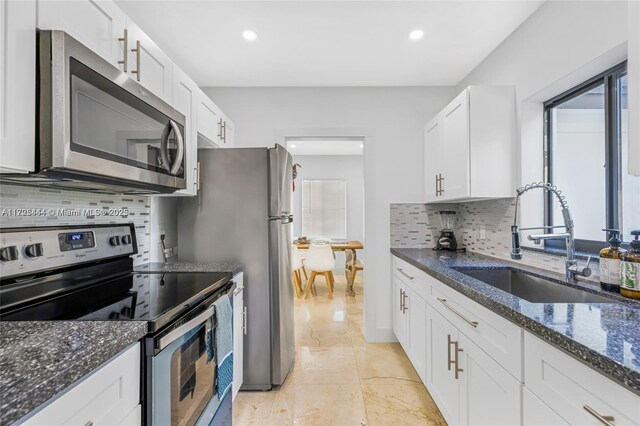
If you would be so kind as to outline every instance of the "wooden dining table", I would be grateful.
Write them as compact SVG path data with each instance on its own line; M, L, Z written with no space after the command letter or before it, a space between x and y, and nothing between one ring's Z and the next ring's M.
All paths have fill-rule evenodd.
M349 278L356 276L352 273L352 269L356 263L357 259L357 250L362 250L364 247L362 242L355 240L350 241L336 242L331 242L331 247L333 251L350 251L352 254L352 262L345 261L345 274L347 281L347 285L346 294L350 296L355 296L355 293L353 289L353 279ZM310 243L298 243L294 242L294 244L298 249L304 250L309 249Z

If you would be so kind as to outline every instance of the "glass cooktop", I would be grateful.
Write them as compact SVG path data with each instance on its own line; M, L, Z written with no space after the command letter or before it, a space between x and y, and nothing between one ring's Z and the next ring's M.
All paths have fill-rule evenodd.
M40 284L41 288L60 288L64 287L64 291L40 297L32 297L32 301L9 307L5 306L0 314L0 320L136 320L149 322L149 332L154 332L221 289L230 281L231 273L137 273L133 272L110 277L101 282L87 285L85 281L77 281L71 277L59 276L41 283L31 283L32 287ZM24 299L24 288L20 296ZM2 303L10 301L6 299Z

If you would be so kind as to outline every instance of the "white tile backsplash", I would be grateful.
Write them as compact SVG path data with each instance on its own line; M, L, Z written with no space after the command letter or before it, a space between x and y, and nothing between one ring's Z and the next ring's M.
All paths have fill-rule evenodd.
M430 248L434 246L440 227L437 211L447 208L455 209L458 213L455 231L459 245L466 247L468 251L487 255L506 260L510 260L511 246L511 232L510 228L514 221L515 209L515 198L510 199L488 200L445 205L407 204L391 204L391 239L390 243L392 248ZM527 250L523 250L523 259L516 262L563 274L565 266L565 257ZM598 263L592 264L593 274L587 279L593 281L599 281ZM485 239L480 239L482 226L485 226ZM521 239L526 237L521 234Z
M134 256L134 265L149 262L151 220L150 215L150 197L141 196L96 194L80 192L8 185L2 184L0 188L0 230L13 227L77 225L120 223L134 223L138 245L138 254ZM33 216L17 216L11 214L13 209L40 209L44 211L62 209L67 209L74 212L83 209L99 209L103 210L114 209L124 209L128 210L128 215L116 216L63 216L48 214Z

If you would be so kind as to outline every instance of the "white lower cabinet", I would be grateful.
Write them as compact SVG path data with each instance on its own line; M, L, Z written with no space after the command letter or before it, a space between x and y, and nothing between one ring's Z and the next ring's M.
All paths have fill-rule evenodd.
M393 329L399 341L449 425L523 425L527 426L590 425L640 426L640 397L570 356L404 261L393 258Z
M427 333L426 329L427 323L427 305L424 299L420 296L408 286L405 291L406 295L404 303L404 309L407 316L407 336L408 350L407 354L418 374L424 383L426 383L426 343Z
M395 277L393 279L393 300L394 302L392 312L393 310L393 330L399 342L406 351L407 343L406 338L408 321L406 313L404 311L404 304L406 285L399 278Z
M140 425L142 421L140 406L140 371L141 359L140 344L136 344L119 355L104 365L33 416L25 421L25 425L90 425L94 426L107 425Z
M457 365L460 370L458 374L459 380L460 402L460 424L469 425L503 425L508 426L520 424L522 384L517 380L481 349L462 333L460 333L458 339ZM455 353L452 358L456 359Z
M566 354L525 331L525 386L561 418L570 424L581 425L603 425L603 419L616 426L629 425L640 425L640 397L627 390Z
M523 391L523 424L533 426L567 426L570 424L567 422L525 387Z
M246 328L246 319L244 303L244 296L243 273L234 275L233 280L237 286L233 296L233 372L232 399L235 399L243 383L243 341Z
M453 425L460 424L459 407L460 407L458 378L456 378L454 353L455 349L454 342L458 342L458 330L436 310L430 308L427 313L427 381L426 386L448 424Z

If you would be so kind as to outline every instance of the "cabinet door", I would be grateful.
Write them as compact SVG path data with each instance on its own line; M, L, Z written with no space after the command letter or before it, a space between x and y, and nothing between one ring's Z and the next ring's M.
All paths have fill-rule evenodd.
M0 172L25 173L34 170L35 148L35 118L36 24L36 1L0 1L0 76Z
M235 127L234 123L227 118L224 118L223 141L223 146L229 148L235 146Z
M61 30L67 33L114 65L123 70L123 65L118 62L123 61L126 47L120 38L124 38L124 32L126 21L126 16L118 6L111 0L90 0L60 1L38 0L38 28L50 30Z
M523 389L523 426L567 426L570 425L548 406L538 398L525 387Z
M233 377L232 394L234 401L243 382L243 350L244 328L244 292L242 287L238 287L234 293L233 300L233 337L234 343L233 364Z
M407 286L407 297L405 300L405 310L407 318L407 337L409 350L408 355L413 365L423 382L426 383L426 359L427 319L426 315L427 311L427 305L424 299Z
M465 90L451 103L445 109L443 113L444 136L443 151L443 170L442 174L443 180L441 185L442 193L441 199L454 199L469 196L469 119L469 91Z
M198 176L197 157L197 133L196 122L197 116L196 112L197 104L196 96L199 89L195 83L178 67L174 66L173 71L173 91L172 89L173 100L172 104L174 108L184 115L186 119L185 126L185 152L186 160L185 164L186 168L185 173L187 184L186 189L176 192L177 195L196 195L198 184L197 180Z
M198 148L213 148L221 146L222 126L223 120L221 111L215 104L204 92L200 91L200 96L198 104Z
M521 384L495 361L464 335L460 332L458 347L458 365L463 370L459 373L460 381L460 423L467 425L497 425L513 426L521 423Z
M428 309L427 314L427 363L426 367L427 375L427 387L438 407L448 424L454 425L459 424L459 380L455 378L453 359L454 346L452 342L456 342L458 338L458 330L434 309Z
M403 309L405 296L406 286L401 280L394 276L393 279L393 290L394 294L393 301L394 301L393 308L393 329L397 339L407 352L408 347L406 338L407 330L407 322L406 318L407 316L405 310Z
M131 77L135 79L141 84L157 96L169 103L172 101L172 62L168 56L133 22L129 19L127 23L129 51L128 66L128 71Z
M426 196L426 202L435 201L439 198L438 185L438 177L442 172L443 140L443 125L441 121L441 117L438 117L426 126L424 136L424 156L425 172L424 177Z
M27 420L24 425L115 425L135 420L135 414L128 416L140 404L140 379L141 351L140 344L136 344L102 366L65 393Z

